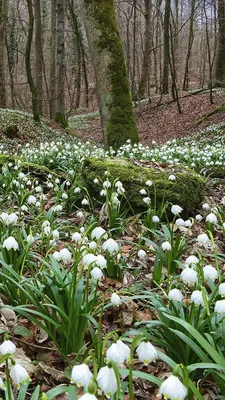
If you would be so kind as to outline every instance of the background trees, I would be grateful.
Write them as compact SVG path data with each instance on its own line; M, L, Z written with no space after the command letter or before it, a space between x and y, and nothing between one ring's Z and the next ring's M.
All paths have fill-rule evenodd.
M0 0L0 106L20 109L30 112L37 101L36 114L47 116L65 123L65 117L78 108L96 110L97 106L97 94L93 60L86 34L84 19L79 6L81 0ZM172 87L171 69L178 91L203 87L207 88L210 82L215 86L225 86L225 11L225 0L114 0L116 14L126 60L130 88L135 102L154 94L170 92ZM33 30L31 36L31 22L33 18Z

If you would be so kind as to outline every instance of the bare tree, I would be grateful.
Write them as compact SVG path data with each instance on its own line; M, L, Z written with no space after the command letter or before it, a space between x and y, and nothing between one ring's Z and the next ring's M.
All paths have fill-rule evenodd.
M39 114L42 114L42 98L43 94L42 75L42 64L43 60L42 47L42 36L41 15L41 5L40 0L34 0L35 19L35 55L36 53L35 62L36 66L35 70L36 80L36 92L39 111Z
M67 120L65 114L65 0L57 0L56 4L57 6L57 17L56 40L56 84L57 82L56 89L56 101L55 122L60 123L63 127L67 127Z
M218 0L218 19L219 25L218 42L216 58L215 67L214 86L225 87L225 0Z
M5 30L7 15L7 0L0 0L0 107L5 108L6 106L6 96L5 77Z
M169 67L170 39L170 18L171 4L171 0L165 0L164 22L164 33L163 54L163 67L162 88L162 93L164 94L168 93L169 89Z
M28 32L26 48L25 59L26 69L28 84L29 84L32 96L32 104L33 116L35 121L38 122L40 121L39 109L38 105L36 87L33 79L31 67L31 49L33 36L34 22L34 18L32 0L26 0L27 2L29 18Z
M50 66L49 87L49 109L50 119L54 119L56 107L56 0L51 0L51 23L50 44Z

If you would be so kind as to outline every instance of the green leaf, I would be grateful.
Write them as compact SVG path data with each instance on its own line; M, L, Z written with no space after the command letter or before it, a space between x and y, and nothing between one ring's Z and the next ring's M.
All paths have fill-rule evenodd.
M38 400L39 398L40 390L40 386L38 385L35 390L33 394L32 395L30 400Z
M22 384L18 394L17 400L25 400L26 395L28 387L30 383L29 381L27 382L25 383L27 384Z
M144 373L146 372L137 371L133 370L133 376L135 376L144 379L153 383L157 386L159 387L162 383L164 381L150 374ZM124 369L120 368L119 371L120 375L129 375L129 371L128 369Z
M214 347L210 345L206 339L192 326L185 321L176 317L171 316L165 313L163 313L164 316L169 319L175 322L176 322L186 329L195 339L210 356L215 362L216 363L225 367L225 359L216 351Z
M62 386L58 386L52 389L45 393L46 397L47 395L48 400L50 400L55 399L53 398L61 394L68 392L69 388L69 386L63 385Z
M30 331L25 327L20 325L18 325L14 327L14 334L17 335L23 336L26 337L31 337L32 335Z

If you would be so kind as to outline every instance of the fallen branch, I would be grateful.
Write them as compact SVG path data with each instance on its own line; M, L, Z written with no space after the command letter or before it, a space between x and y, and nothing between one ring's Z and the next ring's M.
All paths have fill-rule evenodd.
M221 112L225 111L225 103L224 103L209 113L205 116L204 116L198 120L196 124L197 126L207 119L216 114L220 112Z

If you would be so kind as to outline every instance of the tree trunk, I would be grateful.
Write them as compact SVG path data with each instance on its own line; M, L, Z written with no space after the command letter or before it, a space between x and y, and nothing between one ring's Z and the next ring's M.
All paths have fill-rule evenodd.
M55 122L59 122L63 128L67 127L67 122L65 114L65 36L65 0L57 0L57 18L56 41L56 99L56 103Z
M30 60L31 52L31 48L33 35L34 21L33 8L32 4L32 0L27 0L28 9L29 17L29 21L28 32L26 48L25 57L26 70L28 83L29 84L32 96L32 102L33 116L35 121L39 122L40 120L38 104L37 98L36 87L32 76L31 63L31 58Z
M163 60L163 69L162 88L162 92L163 94L167 94L169 90L169 61L170 41L170 37L169 39L170 31L170 16L171 4L171 0L166 0L165 2L164 23L164 38L163 51L164 55Z
M42 63L43 59L42 46L42 36L41 11L41 7L40 0L35 0L34 4L35 10L35 29L36 27L35 34L35 47L36 61L35 59L36 65L35 71L36 73L36 89L37 99L39 110L39 114L42 114L42 99L43 95L42 74Z
M145 28L144 47L144 51L142 67L141 78L139 86L138 97L140 100L144 97L147 84L149 75L150 57L151 53L152 31L151 21L152 5L152 0L145 0Z
M6 95L5 76L5 28L7 16L7 4L6 0L0 0L0 107L5 109L6 105Z
M85 13L85 23L92 61L95 72L97 86L98 98L104 141L106 147L118 148L130 139L132 143L138 142L138 135L134 116L130 91L122 44L119 33L113 0L83 0L83 4Z
M50 119L54 119L56 107L56 0L51 0L51 26L50 47L50 67L49 88L49 109Z
M215 70L214 82L214 86L219 87L225 87L225 0L218 0L218 19L219 23L218 42L217 53L216 57Z
M192 0L191 3L191 12L189 29L188 46L186 59L185 66L184 76L183 85L183 89L184 91L188 90L189 84L189 64L191 53L193 43L194 39L194 24L195 6L195 0Z

